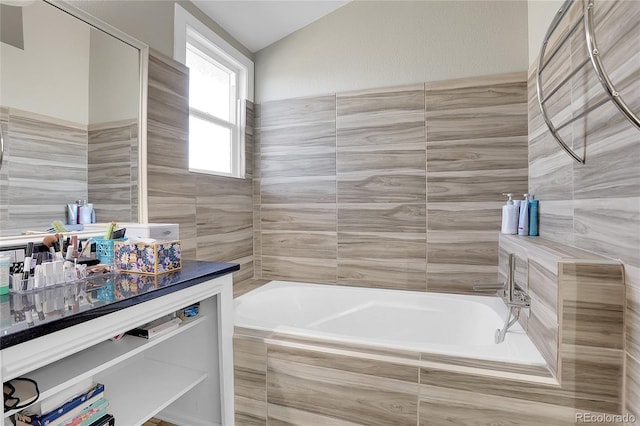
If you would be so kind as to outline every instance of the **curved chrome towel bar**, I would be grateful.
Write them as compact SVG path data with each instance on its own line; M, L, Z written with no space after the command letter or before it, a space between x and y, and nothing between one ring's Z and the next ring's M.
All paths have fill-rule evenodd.
M600 56L596 41L594 26L593 16L594 0L589 0L585 5L584 14L585 18L585 28L587 48L592 65L599 80L609 97L628 120L640 130L640 118L629 108L613 85L604 69Z
M538 102L544 121L555 140L574 160L581 164L585 163L586 146L584 146L585 151L581 157L573 149L566 144L560 135L559 131L581 117L605 104L607 100L612 100L616 106L632 124L640 130L640 119L630 109L612 83L603 67L596 41L593 16L594 0L584 0L584 8L582 16L557 43L550 55L545 59L546 50L550 38L557 28L575 0L566 0L553 20L545 36L541 47L536 75L536 89ZM596 103L580 113L558 126L554 125L547 113L546 102L580 70L590 61L600 82L609 98ZM581 63L545 95L542 82L542 72L563 45L579 27L583 20L588 54L588 58Z
M2 168L4 155L4 138L3 133L2 126L0 123L0 169Z

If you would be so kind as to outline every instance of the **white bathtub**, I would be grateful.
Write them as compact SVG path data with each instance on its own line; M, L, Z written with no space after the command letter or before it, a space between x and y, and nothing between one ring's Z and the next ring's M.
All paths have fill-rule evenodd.
M507 334L504 342L499 344L494 343L495 330L502 327L507 313L507 307L499 297L431 293L328 285L280 281L271 281L263 286L235 299L235 326L345 343L350 343L378 347L535 366L547 365L543 358L519 324L514 325Z

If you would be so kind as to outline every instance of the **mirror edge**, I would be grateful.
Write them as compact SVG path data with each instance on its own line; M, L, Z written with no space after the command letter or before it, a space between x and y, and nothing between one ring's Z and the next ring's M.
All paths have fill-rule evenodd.
M147 182L147 91L149 46L102 20L94 16L65 0L42 0L45 2L81 20L95 28L108 34L139 50L139 68L140 72L139 79L139 93L140 97L138 117L138 143L139 147L138 160L138 223L148 223Z

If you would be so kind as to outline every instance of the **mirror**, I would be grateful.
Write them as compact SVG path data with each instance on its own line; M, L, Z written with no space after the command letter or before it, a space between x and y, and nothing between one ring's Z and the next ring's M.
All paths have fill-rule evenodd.
M93 204L97 222L139 222L139 141L143 74L141 70L144 59L145 46L64 3L41 1L5 2L1 3L2 39L0 46L0 122L4 139L4 156L0 172L0 236L19 235L28 231L46 231L55 219L67 224L65 208L68 203L86 199Z

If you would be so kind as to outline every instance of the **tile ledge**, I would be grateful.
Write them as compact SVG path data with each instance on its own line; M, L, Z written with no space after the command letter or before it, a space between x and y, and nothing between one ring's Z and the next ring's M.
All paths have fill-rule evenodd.
M499 233L499 245L505 248L510 247L520 249L520 251L525 251L529 256L533 253L542 251L547 256L551 257L557 262L575 262L595 264L623 265L622 261L608 257L573 246L564 244L542 237L535 237L508 235Z

